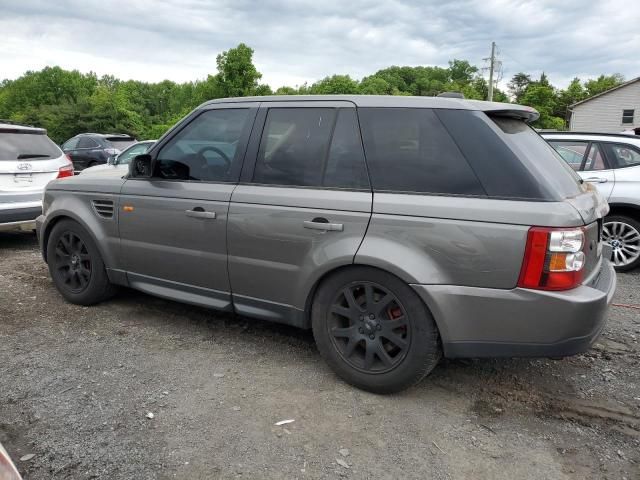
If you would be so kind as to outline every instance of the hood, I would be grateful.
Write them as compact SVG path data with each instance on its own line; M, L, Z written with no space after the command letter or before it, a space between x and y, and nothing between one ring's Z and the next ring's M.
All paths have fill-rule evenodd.
M83 192L110 193L119 193L122 185L125 180L126 171L114 168L110 170L101 170L91 173L84 174L51 181L47 186L45 190L62 190Z

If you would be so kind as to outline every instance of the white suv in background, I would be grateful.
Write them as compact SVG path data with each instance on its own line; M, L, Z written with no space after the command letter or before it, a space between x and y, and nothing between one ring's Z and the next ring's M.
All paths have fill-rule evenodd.
M608 201L611 209L609 215L605 218L603 230L603 239L612 246L612 261L618 271L627 271L640 266L640 135L568 132L545 132L541 134L557 151L562 157L584 180L595 184Z
M35 230L35 219L42 213L42 199L45 186L52 180L73 175L73 165L69 159L53 141L49 139L44 129L21 125L0 119L0 231L15 230Z

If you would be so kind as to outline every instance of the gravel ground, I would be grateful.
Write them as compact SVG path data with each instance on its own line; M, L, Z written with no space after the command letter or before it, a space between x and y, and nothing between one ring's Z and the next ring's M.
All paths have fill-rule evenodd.
M399 395L379 396L356 390L338 380L320 359L309 332L204 310L125 290L109 302L89 308L66 304L53 287L32 234L0 234L0 438L26 479L310 478L435 479L527 479L640 478L640 310L629 307L640 304L640 272L618 275L618 289L604 335L589 353L566 359L445 360L422 384ZM273 425L284 419L296 420L284 426ZM31 460L19 461L26 454L36 454Z

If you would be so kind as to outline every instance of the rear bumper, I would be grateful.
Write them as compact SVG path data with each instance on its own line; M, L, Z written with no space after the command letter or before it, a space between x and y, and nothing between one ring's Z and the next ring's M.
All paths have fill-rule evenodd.
M0 231L21 230L33 230L35 227L35 220L42 212L42 206L40 201L35 202L21 203L19 207L15 204L0 204Z
M574 355L590 348L604 328L608 307L616 288L616 276L610 261L603 261L599 274L594 277L590 283L568 291L558 292L540 291L517 288L510 290L489 289L470 287L431 285L412 285L431 310L439 327L446 357L556 357Z

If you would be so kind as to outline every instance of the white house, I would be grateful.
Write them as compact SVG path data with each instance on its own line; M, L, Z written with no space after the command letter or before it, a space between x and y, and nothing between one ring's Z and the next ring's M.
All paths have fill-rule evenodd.
M640 76L592 97L569 106L571 114L568 128L572 131L618 133L623 131L634 130L640 135Z

